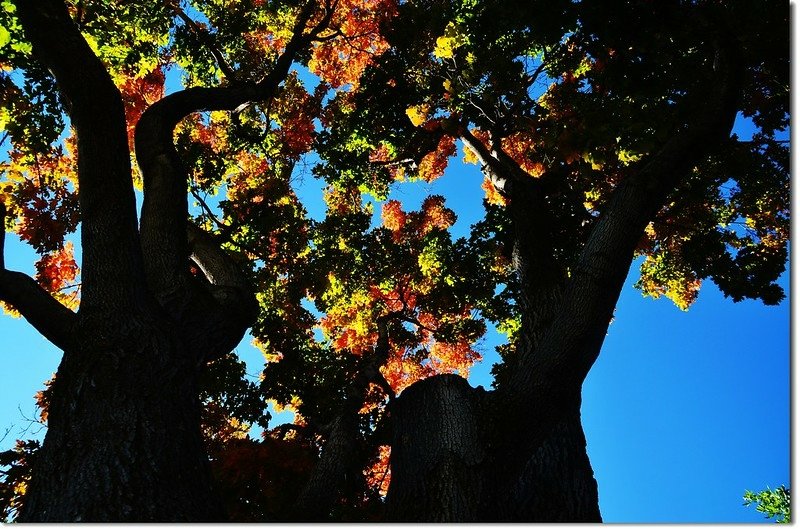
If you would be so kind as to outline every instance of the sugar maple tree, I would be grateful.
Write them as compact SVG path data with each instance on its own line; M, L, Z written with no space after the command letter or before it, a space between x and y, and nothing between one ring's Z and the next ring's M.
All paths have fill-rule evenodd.
M41 254L35 279L0 267L0 299L65 352L56 377L38 397L49 427L43 446L25 442L3 455L2 509L22 520L600 520L596 489L580 422L580 386L598 354L632 257L643 255L640 286L650 296L666 295L685 310L695 298L702 279L710 278L736 300L751 296L773 304L784 296L775 282L785 265L788 236L788 151L780 135L788 124L788 50L785 7L771 6L753 23L744 3L628 2L615 13L579 2L399 1L385 0L86 2L15 0L1 4L2 123L11 145L0 186L4 224ZM449 235L456 216L441 196L429 196L415 212L389 196L404 180L432 181L442 176L458 145L485 174L486 216L465 240ZM487 319L508 335L492 391L471 388L464 378L480 356L472 345L485 333ZM291 185L300 163L310 163L325 186L326 216L318 221L309 216ZM249 327L267 362L258 384L249 380L232 350ZM748 142L729 135L737 111L753 118L760 131ZM270 429L266 402L295 411L295 423ZM69 239L81 222L81 273ZM143 203L137 224L134 188L142 189ZM265 428L260 440L247 436L253 423ZM304 82L303 68L320 80L313 89Z

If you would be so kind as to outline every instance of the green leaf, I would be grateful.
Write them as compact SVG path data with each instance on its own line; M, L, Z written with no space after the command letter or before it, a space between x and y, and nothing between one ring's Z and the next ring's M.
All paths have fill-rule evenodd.
M11 36L9 31L4 27L0 25L0 48L2 48L9 44L11 40Z

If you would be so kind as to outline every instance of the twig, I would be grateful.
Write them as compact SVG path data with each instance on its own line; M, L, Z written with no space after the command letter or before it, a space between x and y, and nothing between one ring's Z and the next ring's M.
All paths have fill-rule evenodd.
M190 189L190 192L195 199L196 199L203 210L218 227L223 230L226 231L231 229L231 226L228 226L218 219L206 202L199 195L194 189Z
M228 63L219 49L214 42L211 34L202 28L190 17L185 12L180 6L180 1L174 1L171 6L176 16L182 20L191 31L209 51L212 55L223 74L230 82L234 83L238 82L238 75Z

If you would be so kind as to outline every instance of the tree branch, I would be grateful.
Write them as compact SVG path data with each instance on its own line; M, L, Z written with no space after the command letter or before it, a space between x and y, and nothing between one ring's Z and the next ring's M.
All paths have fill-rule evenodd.
M65 307L39 286L34 279L23 273L1 269L0 274L0 299L12 306L41 334L52 343L62 350L70 349L73 328L77 321L77 315Z
M5 225L6 208L3 202L0 202L0 299L14 307L39 332L52 343L64 351L71 346L72 330L77 320L77 316L42 289L34 279L23 273L5 270L4 253Z
M392 319L404 319L401 310L377 317L378 338L372 354L364 355L359 363L359 369L353 381L346 390L346 399L342 411L333 422L320 458L306 485L296 501L292 511L293 520L314 521L325 520L329 511L342 496L349 472L357 472L363 462L359 460L358 443L358 412L364 404L364 399L371 383L378 385L387 395L392 402L395 398L393 390L378 369L386 362L390 351L388 324Z
M214 42L210 34L202 28L190 17L185 12L180 6L180 0L175 0L171 2L171 6L176 16L182 20L190 30L201 42L209 51L223 74L230 82L235 83L238 81L238 75L228 63L219 49Z
M144 198L141 217L141 236L148 281L156 292L170 292L182 283L188 251L185 227L188 209L186 172L182 166L173 142L172 133L178 122L191 113L207 110L235 110L246 102L270 99L274 96L281 82L285 79L296 56L310 41L303 29L313 12L314 2L308 2L301 11L295 23L295 31L284 52L277 60L271 72L257 83L240 84L227 87L202 88L198 87L182 90L159 101L145 111L137 125L135 133L135 145L136 157L143 174Z
M136 226L136 215L124 111L121 97L105 68L86 42L71 19L65 6L60 0L15 0L19 19L38 59L52 72L66 101L70 116L77 133L78 157L79 199L82 219L83 287L81 310L98 309L119 312L141 303L144 293L140 246Z
M498 191L506 195L510 194L514 181L522 183L523 182L534 181L532 177L519 167L502 149L499 145L495 145L491 151L465 127L460 132L460 138L476 155L481 164L482 172L487 176Z
M343 413L334 420L320 457L308 481L295 502L291 514L291 520L296 521L324 521L328 519L329 511L339 498L342 492L342 487L347 478L348 471L352 470L355 453L355 440L357 433L357 425L354 414Z
M520 368L514 375L512 393L524 394L526 421L544 421L559 409L558 402L570 395L579 395L581 385L598 355L633 256L634 249L645 228L693 166L728 139L736 114L741 82L741 65L738 46L734 37L718 26L708 25L718 29L704 28L704 33L712 35L716 55L714 73L707 81L707 90L695 94L694 101L703 110L695 115L695 119L678 130L662 149L640 163L638 171L618 185L602 215L593 229L578 259L558 313L535 353L529 352L520 361Z
M222 305L230 305L225 308L236 313L242 312L246 319L254 320L258 312L258 306L249 281L242 272L239 264L232 260L211 234L189 222L187 226L188 241L191 252L191 259L195 262L211 285L217 287L239 292L238 299L231 304L226 300L219 300Z

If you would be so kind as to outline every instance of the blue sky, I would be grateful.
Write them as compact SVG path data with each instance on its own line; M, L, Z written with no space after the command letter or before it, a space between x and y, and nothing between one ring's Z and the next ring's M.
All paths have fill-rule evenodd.
M633 264L600 357L585 382L582 412L590 456L599 485L601 513L608 522L763 522L763 515L741 505L744 489L757 490L789 484L789 301L772 308L751 300L736 304L725 299L711 282L704 283L699 299L686 313L679 310L669 300L644 298L633 286L639 269ZM0 438L0 449L8 449L27 427L24 437L43 436L42 426L28 422L36 416L33 395L57 368L61 354L23 320L0 316L0 334L3 338L3 350L0 354ZM431 184L399 184L391 196L402 201L406 210L417 208L427 193L446 195L448 204L459 216L454 235L466 235L469 225L483 216L481 175L476 166L463 166L460 151L443 178ZM6 267L33 274L34 253L12 234L6 235ZM502 338L492 332L478 345L485 358L469 377L472 384L490 386L489 368L497 359L494 347ZM314 216L322 213L320 185L309 175L297 175L298 192ZM245 339L237 349L253 375L260 371L261 354ZM736 128L742 137L749 134L748 124L741 120ZM780 281L788 293L788 273Z

